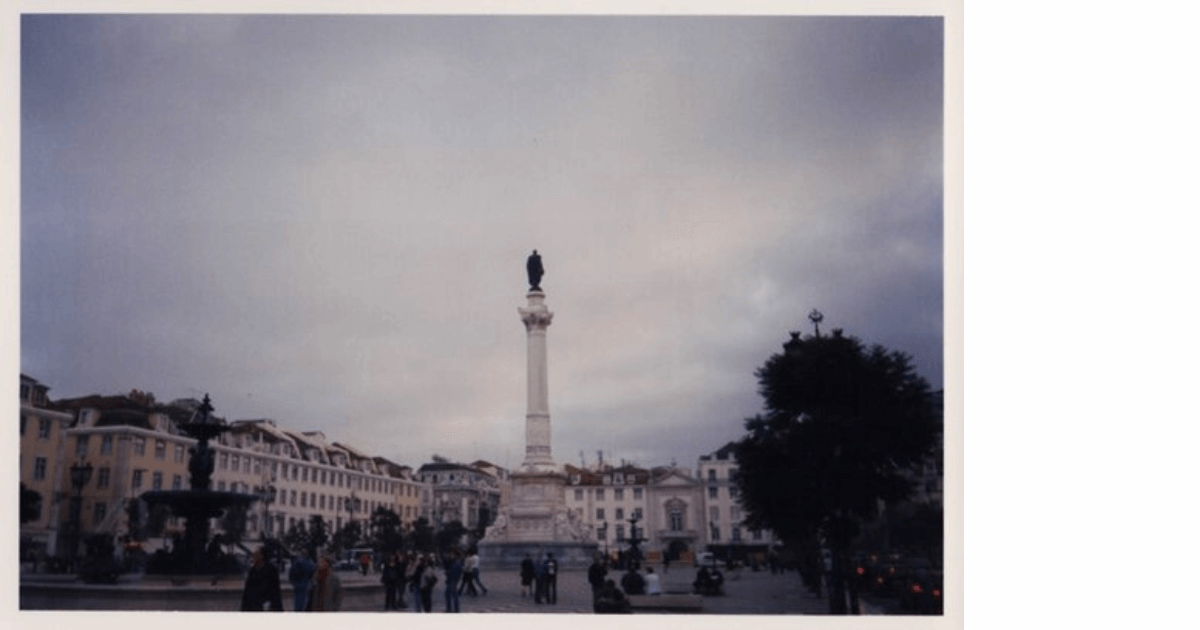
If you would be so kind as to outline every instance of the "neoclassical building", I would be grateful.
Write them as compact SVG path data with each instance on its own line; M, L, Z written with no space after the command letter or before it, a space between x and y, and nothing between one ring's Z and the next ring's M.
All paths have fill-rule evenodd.
M61 490L69 485L67 468L71 465L64 451L64 436L73 419L72 414L50 408L48 395L49 387L28 376L20 374L19 426L19 470L20 482L27 490L35 492L40 499L35 507L31 520L20 524L20 535L23 551L31 557L42 556L54 556L59 552L60 516L64 511Z

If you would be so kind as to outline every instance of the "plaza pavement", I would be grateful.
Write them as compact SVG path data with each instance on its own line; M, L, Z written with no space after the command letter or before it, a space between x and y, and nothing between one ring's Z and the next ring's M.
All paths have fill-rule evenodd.
M804 587L798 573L772 574L768 571L754 572L744 568L737 577L727 574L724 596L705 597L702 614L765 615L819 615L828 613L828 600L815 597ZM519 577L515 568L506 572L491 571L482 573L481 579L488 589L488 595L471 596L464 594L460 599L460 612L467 613L592 614L591 590L585 571L565 571L559 574L557 605L535 604L532 597L521 597ZM664 592L690 592L696 569L690 567L673 567L665 574L656 566ZM433 613L445 614L444 586L439 583L434 592ZM348 607L343 610L358 612L383 612L382 595L376 607ZM340 577L348 583L363 580L379 581L377 576L360 577L356 574L342 573ZM387 614L414 614L411 593L405 596L410 609ZM613 571L608 577L620 583L620 573Z

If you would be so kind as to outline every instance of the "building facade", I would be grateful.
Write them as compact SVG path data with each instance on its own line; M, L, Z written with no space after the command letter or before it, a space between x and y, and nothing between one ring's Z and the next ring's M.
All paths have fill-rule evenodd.
M71 414L49 408L48 387L23 373L20 377L19 421L19 481L27 491L35 492L38 498L30 520L20 523L20 533L22 560L57 555L59 543L59 517L63 496L60 491L67 484L66 475L70 462L64 450L64 436L74 418Z
M429 522L437 527L456 521L460 522L468 529L481 530L491 523L499 512L502 490L502 477L507 481L507 472L486 462L480 462L484 467L451 462L435 456L435 461L422 465L416 473L416 478L430 488L431 500L422 506L423 514ZM485 467L490 468L494 472L488 472Z
M717 557L744 560L756 554L763 554L778 543L770 531L748 530L743 522L744 516L737 483L738 464L734 456L734 445L730 443L711 454L699 457L696 475L703 485L705 505L704 514L704 546Z

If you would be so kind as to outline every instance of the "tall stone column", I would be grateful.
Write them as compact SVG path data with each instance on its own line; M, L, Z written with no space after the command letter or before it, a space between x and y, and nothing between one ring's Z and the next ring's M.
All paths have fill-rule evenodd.
M547 355L546 346L546 331L554 315L544 304L545 294L535 288L527 294L528 306L518 310L527 331L527 388L526 449L521 471L553 471L555 467L551 452L551 433L548 396Z

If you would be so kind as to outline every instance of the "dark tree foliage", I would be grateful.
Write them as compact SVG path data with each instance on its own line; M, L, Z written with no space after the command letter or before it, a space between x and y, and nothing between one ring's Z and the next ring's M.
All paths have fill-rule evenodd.
M434 543L434 531L426 517L420 517L413 523L413 531L411 535L411 540L412 548L418 551L428 552L433 551Z
M19 522L23 524L39 519L41 515L42 503L42 497L41 493L26 487L24 483L20 483L20 491Z
M935 447L940 428L929 383L914 372L909 355L876 345L868 348L859 340L835 330L832 335L801 337L795 333L780 354L773 355L757 372L765 413L745 421L747 433L734 449L739 466L738 482L750 529L770 529L785 541L800 544L815 537L825 540L833 552L835 565L847 555L850 542L858 533L861 523L877 517L880 503L902 501L913 492L909 471L915 471Z
M351 521L342 526L333 536L331 544L335 555L340 555L342 551L351 549L357 546L362 537L362 527L359 521Z
M236 504L225 508L220 520L220 527L223 533L223 538L227 544L239 544L244 539L247 527L248 511L248 507L244 504Z
M378 506L371 515L370 528L373 533L372 540L372 547L386 554L402 550L404 541L402 520L396 512L388 508Z
M330 538L325 520L319 515L312 515L309 519L307 529L309 539L307 548L310 558L316 558L318 549L322 548L329 542Z
M436 538L438 551L443 554L448 553L450 549L457 547L464 536L470 532L460 520L454 520L444 524L442 528L437 532Z

